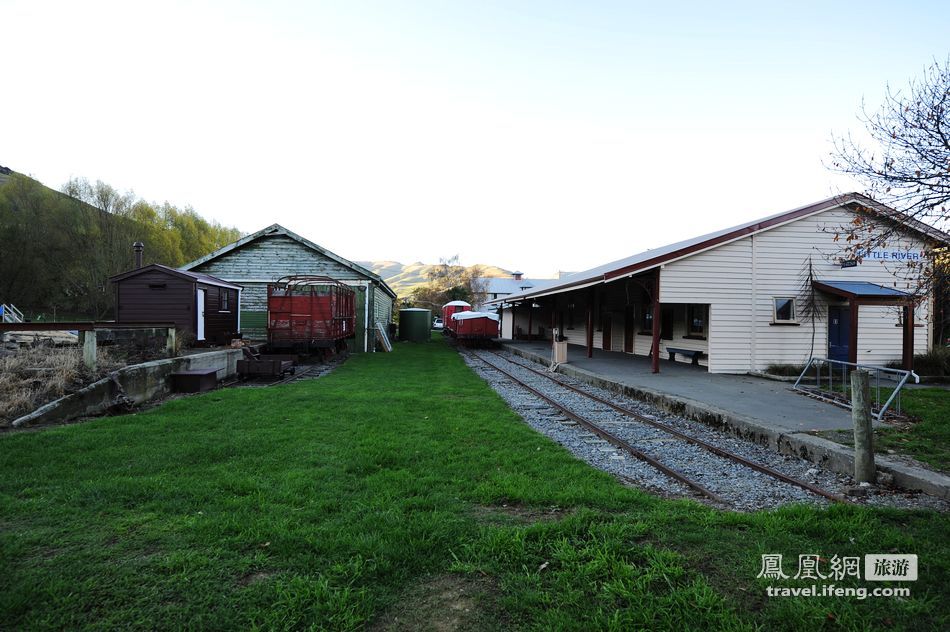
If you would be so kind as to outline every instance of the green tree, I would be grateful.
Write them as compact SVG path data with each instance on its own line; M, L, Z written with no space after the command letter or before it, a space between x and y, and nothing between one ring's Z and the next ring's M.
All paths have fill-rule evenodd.
M478 303L484 298L485 290L484 283L481 279L483 269L479 266L471 266L467 267L460 265L458 254L446 259L441 257L439 265L433 266L428 273L428 282L412 291L411 301L413 305L439 310L445 303L456 300L462 300L473 304Z

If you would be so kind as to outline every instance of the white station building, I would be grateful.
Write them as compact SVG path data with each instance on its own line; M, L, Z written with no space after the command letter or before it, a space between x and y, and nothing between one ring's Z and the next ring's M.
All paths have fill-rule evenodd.
M932 298L916 295L916 268L934 249L950 245L950 236L854 192L707 235L648 251L488 302L500 306L502 339L551 340L554 328L570 343L584 346L589 357L595 349L653 357L653 371L659 371L659 357L698 364L715 373L747 373L780 364L803 365L811 356L880 366L896 360L909 368L914 354L926 351L932 343ZM842 234L855 226L854 219L867 218L896 229L886 245L853 259L845 258Z

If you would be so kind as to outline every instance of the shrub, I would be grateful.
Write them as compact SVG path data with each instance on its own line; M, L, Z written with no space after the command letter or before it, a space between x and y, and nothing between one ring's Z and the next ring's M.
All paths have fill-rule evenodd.
M950 348L944 347L937 347L923 354L917 354L914 358L914 370L918 375L935 376L950 376Z

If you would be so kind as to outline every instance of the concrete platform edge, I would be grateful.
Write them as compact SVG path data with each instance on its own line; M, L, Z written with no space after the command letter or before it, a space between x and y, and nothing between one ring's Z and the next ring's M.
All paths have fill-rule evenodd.
M823 438L803 433L786 433L767 426L756 420L698 401L645 388L626 385L568 364L560 364L556 371L592 385L648 402L669 413L679 415L725 431L744 440L757 443L782 454L794 455L841 474L853 475L854 463L853 451L847 447ZM884 456L875 455L877 470L893 476L895 485L906 490L917 490L950 501L950 476L897 462ZM550 366L550 359L514 345L502 345L503 348L518 356L545 366Z
M241 349L224 349L224 350L157 360L121 368L109 375L73 393L48 403L32 412L18 418L11 423L12 428L41 425L67 421L81 417L96 416L105 413L123 398L137 405L164 396L170 392L169 377L174 371L192 369L215 369L218 381L236 374L237 360L242 357Z

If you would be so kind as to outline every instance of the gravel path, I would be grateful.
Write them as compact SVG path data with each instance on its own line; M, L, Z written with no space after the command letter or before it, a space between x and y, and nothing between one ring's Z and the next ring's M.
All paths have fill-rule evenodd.
M508 353L496 354L476 350L475 355L508 371L560 405L589 420L719 495L733 509L743 511L772 508L790 503L830 504L829 500L710 452L616 411L600 403L560 387L550 380L530 372L523 367L538 370L538 365ZM687 496L711 502L645 463L618 449L572 421L554 408L482 361L465 354L465 360L473 370L489 383L529 425L568 449L571 453L594 466L660 495L678 497ZM835 494L844 495L857 485L848 477L825 470L806 460L779 454L759 445L746 442L694 421L667 414L647 404L552 373L554 379L612 402L692 436ZM908 494L868 487L861 490L868 495L850 498L858 503L902 507L926 507L946 510L949 504L924 494Z

